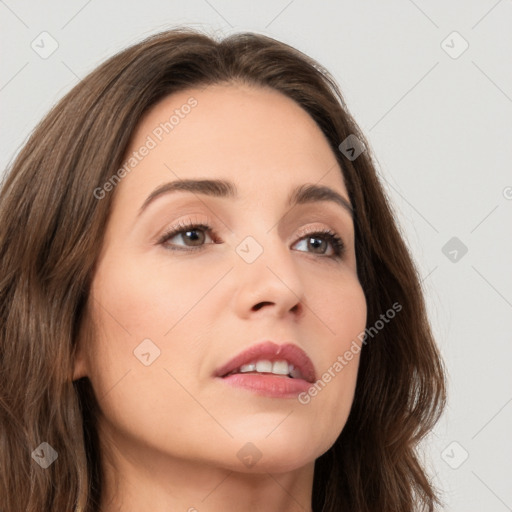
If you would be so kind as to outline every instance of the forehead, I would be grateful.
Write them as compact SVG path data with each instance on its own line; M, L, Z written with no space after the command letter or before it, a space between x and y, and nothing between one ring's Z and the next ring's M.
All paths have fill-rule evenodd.
M254 193L258 190L267 190L270 183L276 191L304 183L321 183L346 193L340 168L326 138L309 114L290 98L272 89L243 85L211 85L202 89L190 89L168 96L155 105L144 117L137 127L124 161L133 166L118 190L128 201L149 192L156 186L170 180L192 178L223 178L234 182L242 193Z

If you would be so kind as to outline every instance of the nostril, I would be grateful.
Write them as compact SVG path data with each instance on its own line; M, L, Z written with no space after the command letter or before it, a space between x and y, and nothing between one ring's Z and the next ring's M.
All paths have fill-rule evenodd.
M251 308L255 311L257 311L262 308L261 307L265 305L269 305L273 303L266 301L265 302L261 302L257 304Z

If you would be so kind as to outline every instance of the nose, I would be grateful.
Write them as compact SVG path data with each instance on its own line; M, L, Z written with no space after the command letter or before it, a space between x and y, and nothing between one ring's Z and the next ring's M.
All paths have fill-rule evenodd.
M234 297L236 311L239 317L246 319L256 315L269 315L279 318L291 317L296 319L304 315L304 287L302 279L291 251L277 235L273 236L267 235L264 244L261 244L263 251L256 259L250 263L237 255L237 259L234 277L238 283Z

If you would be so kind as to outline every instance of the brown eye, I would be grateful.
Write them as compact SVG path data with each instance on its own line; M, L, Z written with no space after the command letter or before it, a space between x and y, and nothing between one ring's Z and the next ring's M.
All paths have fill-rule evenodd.
M210 226L203 224L182 224L172 228L161 237L158 243L169 249L176 250L188 250L182 247L198 248L204 246L207 234L212 232ZM169 242L174 239L177 239L171 243ZM181 240L182 244L179 243Z
M300 239L299 241L305 249L306 252L312 252L315 254L323 255L334 258L338 258L342 257L345 250L344 244L341 238L335 233L329 230L324 230L326 231L315 232L308 234ZM332 250L330 254L326 254L329 245L331 246Z

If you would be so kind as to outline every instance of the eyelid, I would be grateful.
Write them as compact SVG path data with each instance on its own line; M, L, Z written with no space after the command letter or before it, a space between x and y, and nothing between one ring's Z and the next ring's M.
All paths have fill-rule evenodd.
M178 220L174 222L169 226L165 227L160 233L154 237L153 241L157 245L161 243L172 234L181 232L192 227L200 227L209 233L215 234L215 230L212 228L213 222L209 217L198 217L190 216Z

